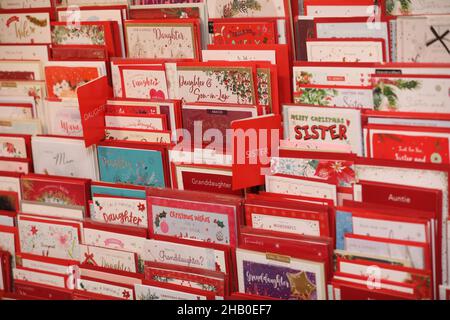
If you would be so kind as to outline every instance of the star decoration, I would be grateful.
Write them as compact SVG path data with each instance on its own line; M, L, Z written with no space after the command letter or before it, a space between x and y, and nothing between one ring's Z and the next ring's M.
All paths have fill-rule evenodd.
M312 283L310 281L307 276L305 272L301 271L301 272L295 274L289 273L286 274L291 288L291 294L297 297L302 300L308 300L311 294L316 290L316 286Z
M129 299L130 295L128 291L124 290L122 293L122 295L125 299Z
M145 204L139 203L138 206L138 210L140 211L144 211L145 209Z

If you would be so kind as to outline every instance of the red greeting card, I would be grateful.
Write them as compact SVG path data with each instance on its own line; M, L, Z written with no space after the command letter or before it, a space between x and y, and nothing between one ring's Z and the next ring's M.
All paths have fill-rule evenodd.
M51 204L68 205L82 206L87 208L90 197L90 180L77 178L52 176L37 174L29 174L21 177L22 200L34 201Z
M273 44L277 44L277 39L278 37L277 32L276 19L262 19L254 18L250 19L242 18L235 18L231 19L213 19L209 21L210 29L212 27L212 43L216 45L250 45Z

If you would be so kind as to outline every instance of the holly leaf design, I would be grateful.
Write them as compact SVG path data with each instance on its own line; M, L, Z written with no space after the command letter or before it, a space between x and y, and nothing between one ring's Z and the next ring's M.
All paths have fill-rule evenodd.
M222 228L224 228L224 224L223 221L217 220L217 225Z

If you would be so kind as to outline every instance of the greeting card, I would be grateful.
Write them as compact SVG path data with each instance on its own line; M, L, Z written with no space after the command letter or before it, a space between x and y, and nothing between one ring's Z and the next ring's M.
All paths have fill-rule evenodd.
M168 236L199 241L209 242L234 246L236 243L236 208L228 205L218 204L212 202L200 201L178 200L174 199L149 196L148 198L149 226L151 234Z
M20 212L47 217L51 217L69 219L80 221L84 220L85 216L86 207L82 206L65 205L46 203L22 200L20 207Z
M88 197L89 181L85 179L81 179L65 177L58 177L45 175L29 174L21 177L21 181L22 199L27 201L40 202L46 204L52 204L76 206L87 206Z
M0 14L0 23L3 31L0 36L0 43L12 43L16 44L25 43L35 43L46 44L51 42L50 31L50 18L49 13L42 12L40 13L33 13L4 13Z
M208 64L199 65L185 64L179 63L176 68L178 78L176 88L176 97L187 102L231 103L238 104L256 104L254 71L254 67L239 66L235 63L229 66L224 66L225 63L212 65Z
M68 220L63 220L44 218L40 218L24 215L18 216L18 231L20 243L20 252L63 259L78 260L80 253L79 247L81 240L80 224L75 223Z
M117 128L111 128L107 127L109 128L105 128L105 139L108 140L129 141L134 142L145 142L166 144L170 144L172 135L170 131L150 130L129 129Z
M101 181L109 182L133 184L147 186L163 187L167 185L167 179L165 171L165 152L160 148L148 148L142 149L114 146L101 145L97 147L100 177Z
M292 176L266 175L266 179L265 183L267 192L305 196L317 198L330 199L336 204L337 200L336 185L329 183L322 182L318 179L302 179Z
M13 136L0 134L0 157L13 158L20 158L24 159L29 156L28 140L26 137L17 136Z
M226 139L227 134L227 130L231 129L231 122L237 120L254 117L258 115L257 107L253 106L245 106L225 104L215 103L217 104L204 104L187 103L182 106L183 129L189 133L191 141L195 140L195 134L201 134L203 143L210 143L215 142L217 146L221 145L231 147L231 143L230 139ZM212 130L219 131L222 135L223 143L217 140L219 138L212 134ZM185 131L183 135L187 134ZM188 139L187 135L185 138Z
M304 14L308 16L315 17L365 17L374 16L376 12L380 11L377 1L371 0L348 0L336 2L331 0L331 1L304 0L303 2Z
M58 21L64 22L73 19L74 15L82 22L95 21L110 21L117 22L121 51L124 55L125 51L125 47L123 25L123 21L127 16L126 7L122 6L104 6L100 7L94 6L81 6L78 10L74 11L69 8L66 10L58 10ZM92 4L91 0L88 4Z
M210 244L186 242L179 241L167 241L152 239L148 239L145 243L143 256L146 261L170 264L181 266L192 267L214 271L218 271L226 273L230 272L230 266L228 265L229 253L227 248L223 246L219 246Z
M76 100L68 99L64 99L63 101L59 100L46 100L45 104L45 108L47 119L48 128L47 129L49 134L53 135L77 137L83 137L83 129L81 121L80 111L78 103Z
M382 39L372 39L368 40L360 39L354 39L350 40L329 38L330 39L310 39L306 41L307 53L308 61L339 62L382 62L386 61L385 52L385 41Z
M176 285L163 285L157 282L153 281L148 281L147 284L135 284L136 300L207 300L208 298L212 298L213 295L206 295L204 296L199 294L191 293L193 291L199 291L201 290L189 289L184 289L183 287Z
M153 130L166 130L166 115L161 114L143 115L136 116L130 115L113 115L105 114L105 124L107 127L120 128L134 129Z
M40 61L28 61L6 60L2 60L0 63L0 79L15 80L44 80L42 70L42 65Z
M16 260L15 258L16 250L18 251L19 250L18 241L18 232L16 227L4 226L0 225L0 250L8 252L11 256L11 266L14 267L16 266Z
M399 127L372 126L365 128L366 140L366 156L379 159L384 159L430 163L449 163L449 146L450 132L447 130L432 130L432 128L423 130L417 129L412 131Z
M101 76L106 74L105 63L103 62L53 62L51 63L47 63L45 67L45 72L48 96L50 98L77 98L76 91L78 87Z
M377 74L372 76L373 82L373 89L374 109L381 111L394 111L411 112L434 113L449 113L449 97L448 93L450 88L450 76L428 75L397 75Z
M8 59L31 60L39 60L45 62L49 60L49 52L48 45L32 44L0 44L0 56L3 59Z
M106 248L89 245L80 245L80 261L82 264L86 264L100 267L110 269L128 272L138 272L137 263L137 258L136 253L132 252L125 251Z
M362 155L363 151L361 120L361 115L360 110L354 109L315 107L288 105L283 105L283 109L284 139L294 141L299 148L306 150L337 151L342 150L344 146L352 153Z
M0 4L0 9L19 9L38 8L48 8L52 6L52 4L51 0L7 0L9 1L5 1Z
M126 36L127 52L128 57L133 58L175 59L191 59L194 61L199 61L199 43L200 31L197 19L172 20L166 19L164 20L131 20L125 21L124 27Z
M450 13L450 5L447 1L443 0L432 0L425 2L418 0L401 1L399 0L387 0L385 6L385 10L387 15L399 16L410 15L417 15L440 14L445 14Z
M448 32L450 28L449 19L450 15L434 15L429 16L398 17L397 22L397 60L400 62L442 62L440 63L450 62L450 52L448 40Z
M99 195L95 195L92 199L94 209L90 216L92 220L105 223L147 228L148 226L146 202L141 199L124 198Z
M7 172L11 172L26 173L30 172L31 164L31 160L30 158L26 159L18 159L4 158L0 158L0 171Z
M253 21L237 19L230 20L224 19L210 21L210 25L212 25L212 44L227 45L240 45L253 44L258 45L273 44L277 44L277 28L276 21L267 21L266 19L259 21Z
M208 10L208 15L210 19L221 18L256 17L280 17L284 18L286 14L285 8L285 4L283 0L277 0L269 2L241 0L237 1L221 0L212 0L207 2Z
M43 103L44 99L46 95L45 81L8 81L0 83L0 97L2 97L2 101L6 103L10 103L13 101L17 101L17 97L30 97L33 99L31 100L26 99L28 104L30 100L35 106L36 111L34 115L40 117L44 116ZM22 128L25 132L22 131L22 133L29 134L35 133L30 129L35 126L26 124L34 122L32 121L23 121L23 124L20 126L28 127L29 132L27 132ZM17 132L14 130L10 130L12 131L2 129L2 133L12 133ZM14 127L13 123L5 126L8 127Z
M302 86L307 85L332 86L350 86L348 87L359 86L366 87L371 85L371 74L376 73L372 64L368 63L357 63L347 62L343 63L323 62L312 62L302 61L300 62L296 62L293 68L293 84L294 92L298 92Z
M260 295L289 300L326 300L324 266L322 263L274 254L257 252L238 248L236 251L236 258L239 292Z
M67 281L67 277L58 274L54 274L49 272L42 272L22 267L17 267L12 270L14 280L21 280L34 283L47 285L60 288L66 288ZM73 290L73 286L68 288Z
M93 147L86 148L83 140L72 138L65 138L41 136L36 136L32 138L32 142L34 169L36 173L64 176L72 177L96 179L97 175L95 153Z
M33 107L34 107L32 103L28 104L29 103L17 103L11 102L13 103L0 103L0 111L2 115L1 118L5 119L28 120L33 118Z
M322 106L345 107L349 108L372 109L374 108L374 100L372 91L370 86L364 87L352 87L325 85L300 85L296 87L298 91L294 93L294 103Z
M123 97L127 98L150 99L163 100L168 98L168 92L166 74L165 68L156 66L119 66L119 68L121 75Z
M108 282L93 278L85 277L80 278L82 279L77 279L76 288L79 290L111 297L118 298L124 300L134 300L134 291L132 286L128 286L118 283Z

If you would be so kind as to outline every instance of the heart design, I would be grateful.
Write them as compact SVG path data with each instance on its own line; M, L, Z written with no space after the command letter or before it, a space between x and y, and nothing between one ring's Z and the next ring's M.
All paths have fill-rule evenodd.
M159 99L163 100L165 99L165 95L163 91L161 90L159 90L151 89L149 95L150 93L150 99Z

